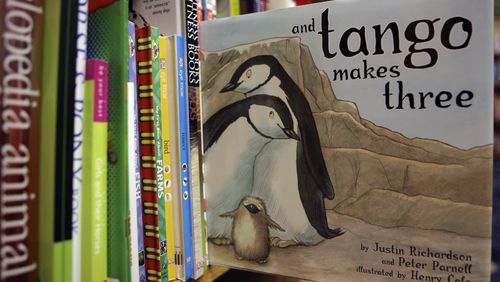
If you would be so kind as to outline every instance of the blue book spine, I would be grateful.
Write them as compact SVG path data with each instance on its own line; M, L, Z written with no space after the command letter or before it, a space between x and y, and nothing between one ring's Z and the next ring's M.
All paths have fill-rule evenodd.
M190 167L189 154L190 150L189 135L188 98L187 92L185 71L186 71L184 66L186 61L184 57L184 38L181 36L176 36L176 53L178 88L178 103L179 125L180 166L181 199L182 211L183 237L184 254L185 276L186 281L193 277L193 261L192 238L192 219L190 193Z
M134 84L133 89L133 101L129 101L133 103L134 113L134 119L133 136L135 140L134 154L135 154L134 162L135 170L135 195L136 203L135 207L129 207L132 208L136 208L137 214L137 226L135 226L137 229L138 253L136 255L138 256L139 272L139 280L142 282L146 282L146 270L144 256L145 256L144 249L144 239L142 215L141 181L140 176L140 163L138 125L138 111L136 87L137 83L136 62L135 29L135 24L131 22L128 22L129 46L129 62L128 81ZM130 227L134 228L134 226Z

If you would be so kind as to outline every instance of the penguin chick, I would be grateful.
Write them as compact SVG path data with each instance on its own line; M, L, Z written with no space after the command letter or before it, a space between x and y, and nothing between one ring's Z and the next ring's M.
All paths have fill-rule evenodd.
M219 215L222 217L233 217L232 232L233 246L237 258L241 260L246 260L255 261L259 263L266 263L270 252L269 237L269 227L285 232L279 225L268 216L264 202L262 199L252 196L247 196L241 200L238 209Z

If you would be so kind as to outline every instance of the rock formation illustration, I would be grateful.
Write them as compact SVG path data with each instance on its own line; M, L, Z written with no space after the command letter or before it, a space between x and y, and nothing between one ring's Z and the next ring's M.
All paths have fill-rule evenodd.
M316 67L308 47L300 43L299 37L271 39L218 52L206 52L201 54L202 66L202 78L203 120L206 120L220 108L243 98L243 94L221 95L219 91L229 79L236 67L251 56L269 54L276 57L305 94L314 114L328 171L333 182L336 196L334 200L326 202L327 207L342 215L347 215L381 227L413 227L424 229L446 231L474 237L490 237L489 223L491 210L491 185L492 145L463 150L435 140L416 138L408 138L399 133L377 125L363 118L354 103L337 99L334 92L335 87L324 72Z

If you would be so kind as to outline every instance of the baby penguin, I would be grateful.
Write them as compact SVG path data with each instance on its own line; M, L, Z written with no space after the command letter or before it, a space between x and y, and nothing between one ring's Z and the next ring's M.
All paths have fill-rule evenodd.
M241 200L238 209L219 215L222 217L233 217L232 232L233 245L236 256L240 260L246 260L255 261L261 264L266 262L270 252L269 231L269 227L285 232L281 227L268 216L264 202L262 199L252 196L247 196Z

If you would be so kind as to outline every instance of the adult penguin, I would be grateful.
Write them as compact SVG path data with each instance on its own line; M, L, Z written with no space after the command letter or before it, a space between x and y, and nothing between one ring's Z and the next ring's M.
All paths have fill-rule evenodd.
M256 95L226 106L217 112L204 123L203 130L204 156L203 160L207 210L207 227L208 237L216 244L227 244L231 242L231 229L232 223L230 219L219 216L228 211L237 208L242 199L252 192L254 161L256 156L266 144L275 139L300 139L294 130L292 115L285 103L281 99L268 95Z
M266 93L270 94L283 100L291 110L297 128L294 128L301 138L296 147L296 163L298 187L301 202L310 223L322 237L329 239L343 234L342 228L329 229L323 198L334 199L334 191L321 150L321 147L317 130L310 106L301 90L273 55L259 55L248 59L239 66L233 74L229 82L221 89L221 93L232 91L239 92L249 96ZM282 226L287 230L287 226Z

